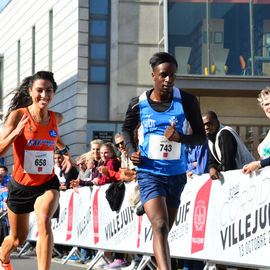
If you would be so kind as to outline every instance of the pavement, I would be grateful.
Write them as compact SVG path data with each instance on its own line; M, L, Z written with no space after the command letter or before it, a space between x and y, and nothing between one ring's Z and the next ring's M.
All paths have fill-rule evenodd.
M35 254L35 253L28 255L23 255L19 257L18 258L18 253L14 253L11 255L11 259L12 265L14 270L32 270L37 269L37 258ZM50 270L71 270L88 269L90 265L91 261L85 264L82 264L77 261L69 261L65 264L62 264L62 259L60 258L54 257L56 258L52 258L52 261ZM98 266L102 261L101 259L93 269L94 270L105 270L105 268L99 267ZM131 267L123 267L122 270L127 270ZM116 269L121 270L121 268Z

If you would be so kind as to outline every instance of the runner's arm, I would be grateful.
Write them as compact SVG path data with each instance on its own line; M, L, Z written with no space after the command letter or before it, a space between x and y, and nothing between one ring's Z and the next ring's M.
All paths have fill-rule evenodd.
M192 129L193 133L189 135L181 134L180 142L185 144L192 145L201 145L205 142L206 138L204 127L201 114L200 107L200 106L196 97L186 92L182 91L181 92L181 93L183 101L183 107L186 117L189 122Z
M125 147L129 157L130 157L132 153L137 152L137 147L134 136L134 132L140 120L139 107L139 98L137 97L132 99L131 99L126 113L125 120L123 124L122 131L125 144Z
M10 148L12 144L16 139L22 132L25 126L30 117L18 110L15 110L10 113L6 121L1 135L0 146L0 157L4 156L8 151Z

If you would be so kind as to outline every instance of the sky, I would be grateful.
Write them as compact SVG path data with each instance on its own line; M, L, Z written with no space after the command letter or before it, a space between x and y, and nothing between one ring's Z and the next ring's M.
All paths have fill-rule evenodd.
M12 0L0 0L0 13L5 7L5 6Z

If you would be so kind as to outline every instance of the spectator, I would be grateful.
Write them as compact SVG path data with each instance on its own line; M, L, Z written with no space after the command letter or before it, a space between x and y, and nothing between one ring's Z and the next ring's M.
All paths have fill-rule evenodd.
M8 194L7 188L3 185L4 179L4 175L2 174L0 174L0 247L2 243L4 238L9 234L9 226L7 217L6 213L7 208L6 205Z
M97 168L101 158L100 151L101 146L103 143L103 141L99 139L95 139L90 142L90 146L91 148L90 150L94 158L95 162L95 167Z
M79 156L76 160L76 163L79 169L79 172L78 179L81 179L82 180L90 178L90 176L92 173L92 171L88 169L87 168L85 157L85 155L83 155Z
M93 177L96 173L95 162L95 160L91 152L89 152L83 155L83 156L85 159L85 164L87 169L90 173L89 177L83 179L79 178L71 182L71 186L73 187L86 186L91 186L93 185L92 181Z
M79 164L81 163L79 176L77 180L75 180L75 184L72 182L71 186L79 186L81 182L81 186L87 185L91 183L92 177L95 171L95 160L91 152L88 152L88 153L81 155L78 160ZM95 256L95 253L93 249L80 248L81 257L79 261L79 263L84 264L89 260Z
M208 141L206 140L203 145L193 146L188 145L186 146L188 163L187 164L187 177L192 179L193 178L193 174L198 175L205 174L203 173L208 173ZM192 130L190 127L189 133L192 134Z
M102 165L106 167L110 170L113 171L118 172L119 168L120 168L120 164L117 158L115 149L113 144L109 142L103 144L100 149L101 155ZM113 182L112 181L111 178L102 174L99 174L98 177L94 178L92 181L93 184L98 185L102 185Z
M206 134L208 138L209 154L208 165L210 177L213 179L221 179L220 171L225 171L237 169L242 169L243 165L255 160L241 140L238 134L230 127L221 125L215 112L209 111L204 113L202 117Z
M258 148L258 152L261 160L257 161L254 161L250 163L245 165L243 168L243 172L244 174L248 174L252 172L252 171L256 171L262 167L269 166L270 164L270 150L269 146L270 138L270 130L267 135L263 141L259 144ZM261 91L258 97L258 100L262 109L263 109L265 114L268 119L270 119L270 110L269 112L270 104L270 87L267 87Z
M8 173L8 168L6 166L2 165L0 165L0 175L1 173L4 177L3 185L6 186L7 186L7 184L10 178L10 175Z
M54 160L55 164L54 169L55 169L55 173L58 177L60 184L60 185L59 189L63 191L69 189L70 187L70 182L78 177L78 173L77 169L73 166L71 168L69 172L67 174L63 169L62 171L62 166L64 159L63 155L60 154L60 151L57 147L54 152Z
M123 136L121 133L119 133L115 135L115 145L118 149L120 151L121 155L120 160L121 158L121 168L135 169L135 167L131 161L127 154L127 152L125 148Z

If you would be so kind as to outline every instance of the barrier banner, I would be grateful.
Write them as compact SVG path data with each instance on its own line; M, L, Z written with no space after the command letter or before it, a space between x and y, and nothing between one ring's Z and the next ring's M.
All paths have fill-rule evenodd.
M181 197L181 202L175 222L169 235L170 254L175 257L200 259L232 265L240 265L256 267L270 267L270 261L268 257L270 242L270 168L265 168L250 175L245 175L239 170L229 171L222 174L223 178L219 180L210 180L208 174L193 177L193 180L189 178ZM128 195L131 185L127 183L125 197L119 212L112 211L105 197L105 192L109 185L79 188L75 190L71 189L60 193L60 218L52 220L52 227L54 235L54 242L60 244L131 253L153 254L152 242L153 238L150 222L145 214L139 218L128 203ZM37 237L37 230L34 213L30 217L30 232L27 240L35 241Z

